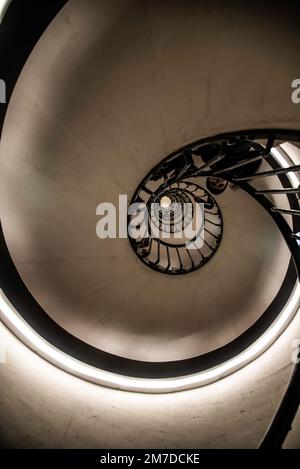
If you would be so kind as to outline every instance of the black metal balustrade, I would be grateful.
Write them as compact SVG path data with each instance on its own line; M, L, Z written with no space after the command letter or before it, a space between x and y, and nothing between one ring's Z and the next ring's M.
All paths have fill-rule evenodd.
M137 191L132 203L139 205L141 202L146 209L149 216L148 222L147 237L142 237L135 239L130 236L132 246L137 255L146 265L159 272L170 274L182 274L191 272L202 266L211 259L217 250L222 238L223 224L220 208L212 195L202 187L187 180L175 182L165 185L164 180L171 180L168 172L162 174L158 172L150 175ZM188 238L186 234L187 228L193 224L197 215L197 206L201 205L204 209L198 211L198 225ZM169 206L164 207L160 204L164 199L169 200ZM153 186L152 191L147 187L147 183ZM134 217L132 214L129 218L129 225ZM159 174L160 178L155 177Z
M180 274L192 272L205 264L216 252L222 239L223 223L221 212L216 200L200 185L203 178L217 177L238 185L247 181L249 185L248 191L254 197L258 198L272 194L283 194L289 196L300 193L300 188L290 187L261 190L254 189L254 193L251 193L252 182L259 178L264 178L272 176L284 176L291 172L299 172L300 165L294 165L288 168L275 168L262 172L253 172L262 161L270 162L273 158L270 152L277 140L281 140L280 135L270 131L270 135L258 136L257 142L254 135L249 136L245 133L228 135L221 139L208 143L191 145L165 159L148 174L136 191L131 203L144 203L151 214L151 204L158 203L161 198L170 195L173 202L180 201L182 194L186 195L185 202L193 205L198 202L204 202L204 221L205 226L201 228L204 234L209 234L214 240L213 245L204 239L203 244L210 249L204 253L200 249L190 250L186 238L181 243L167 242L158 236L154 237L149 229L150 236L146 239L130 239L133 249L143 262L157 271L170 274ZM275 206L268 207L268 211L296 216L300 215L297 202L295 208L283 208ZM208 223L218 230L213 233L207 228ZM198 254L198 259L194 259L190 254L194 252ZM210 221L209 214L213 215L218 218ZM159 227L161 235L164 231L162 223ZM206 162L207 155L214 155ZM191 181L199 178L200 183ZM210 199L210 205L203 198ZM290 233L291 238L296 233ZM189 244L194 244L194 238ZM133 219L131 215L129 222Z

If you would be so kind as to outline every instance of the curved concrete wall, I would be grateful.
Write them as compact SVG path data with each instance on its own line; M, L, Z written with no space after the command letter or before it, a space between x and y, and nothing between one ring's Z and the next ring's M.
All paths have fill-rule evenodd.
M11 240L17 265L33 291L42 278L37 273L38 257L26 264L28 254L35 256L37 243L46 250L49 272L59 244L46 242L50 233L58 239L65 233L64 244L59 246L59 254L77 251L76 233L82 229L81 219L94 226L95 205L122 192L131 195L143 176L168 153L194 140L222 132L251 128L299 128L300 107L291 103L291 82L298 75L300 42L296 11L286 4L275 12L271 2L250 4L199 1L96 1L70 0L43 36L28 62L14 93L5 125L1 150L1 163L5 177L1 198L1 209L7 238ZM297 336L299 317L273 347L255 362L226 379L202 389L166 396L138 396L100 388L73 378L47 364L26 349L3 328L2 332L8 348L7 364L0 367L3 384L3 419L0 426L8 444L20 446L103 447L129 446L134 447L253 447L257 445L283 392L291 370L291 340ZM283 276L288 258L282 247L282 256L276 263ZM77 268L71 262L61 274L68 281ZM80 276L69 288L69 298L76 297ZM123 243L113 251L117 264L124 247ZM60 305L64 300L64 288L59 296L56 284L55 295ZM18 178L13 169L16 162L22 170ZM20 245L19 228L26 226L23 237ZM89 272L89 267L82 266L80 273ZM66 212L71 214L71 221L65 222ZM186 355L200 352L190 348ZM74 324L71 310L68 324ZM45 221L42 211L43 206L47 208ZM275 266L265 264L268 271ZM150 430L141 436L144 427ZM38 284L35 293L42 291Z

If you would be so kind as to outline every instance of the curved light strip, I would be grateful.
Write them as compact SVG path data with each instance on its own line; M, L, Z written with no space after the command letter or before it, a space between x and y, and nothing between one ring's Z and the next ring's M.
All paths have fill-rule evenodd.
M10 4L12 0L0 0L0 23L1 23Z
M250 347L240 354L222 364L205 371L189 375L183 377L159 379L149 379L128 377L95 368L69 356L52 345L36 333L25 321L9 302L1 289L0 292L0 316L4 323L24 342L33 350L41 356L53 364L66 371L83 379L105 386L130 391L150 393L164 393L185 390L205 385L224 377L240 368L256 358L272 344L289 323L296 311L299 305L300 291L300 285L298 281L288 303L279 316L269 329L255 342Z
M283 156L278 148L272 148L271 153L274 159L278 162L280 166L284 168L288 168L290 165ZM290 181L293 188L298 188L299 186L299 181L295 173L291 172L292 173L287 173L287 176ZM285 149L281 149L281 151L283 151L289 156ZM295 164L299 164L299 162L292 162ZM293 161L291 157L290 159Z
M228 361L207 370L182 377L158 379L135 378L108 372L86 364L66 354L49 343L33 330L11 304L2 290L0 290L0 318L17 337L42 357L59 368L85 380L104 386L130 391L148 393L163 393L180 391L198 387L214 382L228 375L249 363L270 347L288 325L299 308L300 300L300 285L297 279L292 295L280 314L265 333L244 351ZM287 163L278 150L272 148L272 154L281 166L286 167ZM298 188L298 183L290 174L291 185Z

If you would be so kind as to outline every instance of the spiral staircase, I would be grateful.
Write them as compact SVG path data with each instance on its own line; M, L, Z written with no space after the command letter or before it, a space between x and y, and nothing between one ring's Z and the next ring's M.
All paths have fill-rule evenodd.
M129 447L241 447L280 448L292 438L299 445L300 367L290 361L299 330L300 220L300 114L286 93L277 95L294 72L299 42L294 12L286 4L280 17L273 13L268 29L261 22L261 5L252 5L251 38L239 49L235 41L241 32L244 9L233 1L228 13L221 2L190 2L189 8L180 2L104 2L74 0L54 2L36 17L24 9L24 2L13 1L1 26L6 43L0 38L1 52L18 41L18 59L13 63L7 55L8 109L2 108L1 167L1 332L8 349L6 364L1 365L3 421L0 434L5 445L79 447L120 446L120 437ZM176 203L190 202L192 209L186 216L192 219L196 202L204 204L203 242L193 250L194 237L183 243L157 238L98 241L95 234L95 207L103 200L115 201L120 193L130 194L132 203L161 204L166 212ZM274 66L273 47L282 48L276 32L280 23L282 36L292 44L273 85L266 91ZM183 227L174 210L169 226L162 225L159 213L153 216L158 230L175 233ZM11 24L27 15L31 30L24 23L16 40ZM225 192L215 195L208 184L212 177L224 183ZM231 110L223 89L228 89L238 104ZM253 84L248 75L254 66L262 81ZM245 73L242 61L248 74L246 92L237 88ZM141 437L140 430L149 426L149 437ZM259 50L260 36L267 41ZM230 65L238 64L235 76ZM94 436L94 426L101 436Z

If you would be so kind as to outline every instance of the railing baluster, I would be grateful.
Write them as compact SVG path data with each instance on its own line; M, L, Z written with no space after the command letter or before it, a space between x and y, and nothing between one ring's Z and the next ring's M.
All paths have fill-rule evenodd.
M179 251L179 250L177 247L176 250L178 257L180 265L180 271L184 270L183 269L183 266L181 258Z
M193 258L192 258L190 253L189 250L190 249L186 249L188 256L189 257L192 264L192 268L196 267L195 266Z
M234 178L233 181L242 181L264 177L274 176L279 175L286 174L290 172L296 172L300 171L300 165L296 165L291 167L285 168L281 168L269 171L267 171L243 177Z
M169 247L167 246L166 245L167 252L168 264L166 268L166 270L169 270L171 264L170 257Z
M157 239L156 241L158 246L157 259L157 260L154 264L155 266L159 264L160 258L160 243Z
M269 156L269 154L271 150L274 145L274 143L276 139L276 135L275 134L273 135L268 138L265 150L265 155L268 156Z
M264 157L261 155L254 157L247 160L243 160L237 163L227 167L213 172L213 176L227 172L231 170L245 166L252 163L263 159Z
M144 186L140 189L143 191L149 194L149 195L153 195L153 192L145 186Z
M199 168L197 172L191 175L193 177L197 177L202 171L207 169L207 168L211 169L209 168L214 164L218 163L220 161L224 158L225 158L225 153L221 154L220 154L214 157L209 161L205 164Z
M204 243L205 244L206 244L211 251L215 252L215 249L211 246L210 245L205 239L200 236L200 238Z
M259 190L254 193L257 194L295 194L300 193L300 186L299 188L295 188L289 189L291 188L277 189L273 189Z
M223 225L213 222L206 217L206 221L211 224L215 226L221 226Z
M291 209L287 209L274 207L271 210L274 212L282 213L284 214L288 214L298 216L300 216L300 210Z
M217 238L219 237L214 234L209 230L205 227L204 230L205 231L216 239L219 239Z

